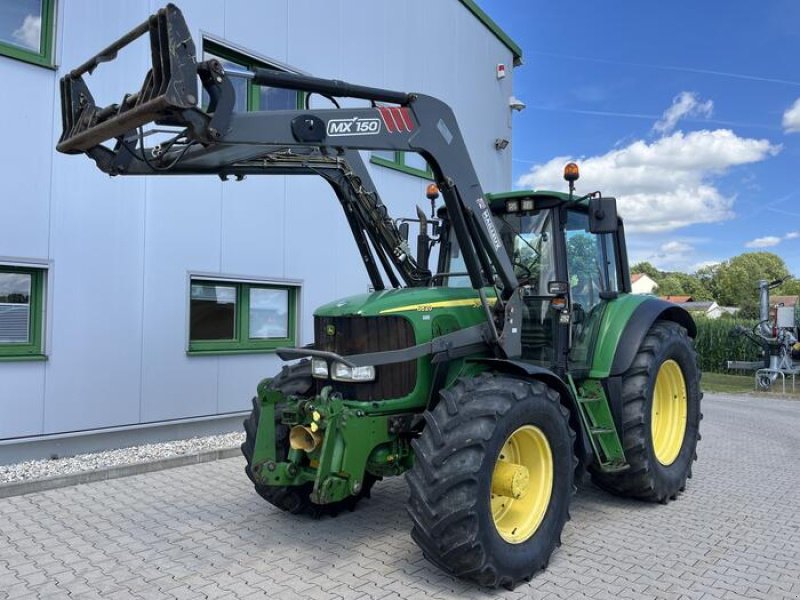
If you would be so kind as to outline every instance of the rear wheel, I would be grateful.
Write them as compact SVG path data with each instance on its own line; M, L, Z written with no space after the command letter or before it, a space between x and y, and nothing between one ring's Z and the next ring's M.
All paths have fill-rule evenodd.
M699 385L700 377L696 352L685 328L673 322L657 321L648 332L630 368L623 376L622 391L623 407L622 440L626 458L631 469L616 473L593 472L593 480L604 489L618 495L663 502L673 499L684 489L696 456L696 445L699 438L700 402L702 396Z
M510 588L544 568L560 539L572 494L575 460L573 448L575 436L568 423L568 411L561 405L558 393L540 382L523 380L494 374L483 374L475 378L463 379L441 393L441 402L425 416L426 425L419 439L414 441L415 465L407 475L410 492L409 512L413 523L412 536L429 560L451 574L492 587L504 586Z
M246 437L241 449L246 459L245 472L254 485L256 492L265 500L276 507L293 514L308 514L316 517L324 515L335 515L344 509L353 510L360 499L369 497L371 489L377 479L365 472L361 489L358 494L337 502L326 504L317 504L311 501L310 495L314 486L311 482L298 486L267 486L257 483L251 469L258 425L260 418L260 402L255 396L252 401L253 408L248 418L243 421ZM311 369L309 360L303 360L298 363L283 367L282 371L272 380L269 387L286 395L304 396L310 392L312 384ZM289 449L289 428L280 422L280 404L276 409L276 457L278 461L286 461Z

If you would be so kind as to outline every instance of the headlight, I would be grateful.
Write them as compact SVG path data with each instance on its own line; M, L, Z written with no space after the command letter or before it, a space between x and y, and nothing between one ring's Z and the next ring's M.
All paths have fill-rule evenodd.
M328 368L327 363L325 360L317 358L312 358L312 377L326 379L328 378Z
M371 366L350 367L336 361L333 365L333 371L332 378L337 381L367 382L375 380L375 368Z
M352 382L365 382L374 381L375 377L375 368L371 366L350 367L340 362L334 362L333 368L332 378L337 381ZM312 376L316 378L325 379L329 378L328 364L324 359L312 358Z

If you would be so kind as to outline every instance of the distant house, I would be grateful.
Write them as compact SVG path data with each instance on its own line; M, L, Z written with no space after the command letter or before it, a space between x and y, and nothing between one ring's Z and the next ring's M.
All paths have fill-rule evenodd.
M694 300L692 296L686 295L667 295L665 296L660 296L661 299L674 303L679 304L683 304L689 302L693 302Z
M645 273L632 273L631 276L632 293L637 294L653 294L658 287L657 283Z
M679 305L694 315L695 316L703 316L710 319L718 319L725 311L714 301L690 301L681 303Z

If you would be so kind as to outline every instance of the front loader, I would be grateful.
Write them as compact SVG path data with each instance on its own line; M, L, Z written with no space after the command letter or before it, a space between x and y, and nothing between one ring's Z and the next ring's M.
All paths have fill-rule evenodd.
M61 79L63 130L57 150L91 157L101 171L113 176L215 175L227 180L252 175L319 175L330 184L347 220L374 291L334 301L314 311L314 343L276 351L288 364L277 376L259 383L242 448L248 474L260 496L288 513L333 514L356 505L380 478L406 474L412 535L426 557L447 572L489 586L513 587L545 567L562 534L577 476L587 470L598 485L615 494L665 503L683 491L695 457L701 396L692 318L683 309L650 296L632 296L623 225L612 197L574 195L575 165L567 166L570 193L528 191L488 194L482 189L452 110L437 98L267 70L228 73L217 60L200 61L181 12L171 4ZM435 182L427 193L436 211L406 221L390 219L358 150L417 152L429 163ZM108 106L97 106L85 80L96 68L142 34L150 37L153 65L139 90ZM331 100L332 107L237 113L232 78L244 76L259 85L297 90ZM339 108L336 97L364 99L365 107ZM409 222L419 229L414 253L408 240ZM201 105L198 80L208 100Z

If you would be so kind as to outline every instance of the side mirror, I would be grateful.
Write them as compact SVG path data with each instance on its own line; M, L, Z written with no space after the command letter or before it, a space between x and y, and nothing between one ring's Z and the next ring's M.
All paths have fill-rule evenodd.
M409 238L409 226L408 222L404 222L399 225L399 232L402 238L407 242Z
M589 200L589 229L591 233L597 234L612 233L617 231L618 227L618 219L616 205L616 199L609 197L594 197Z
M549 295L564 295L568 294L570 286L568 281L549 281L547 287Z

